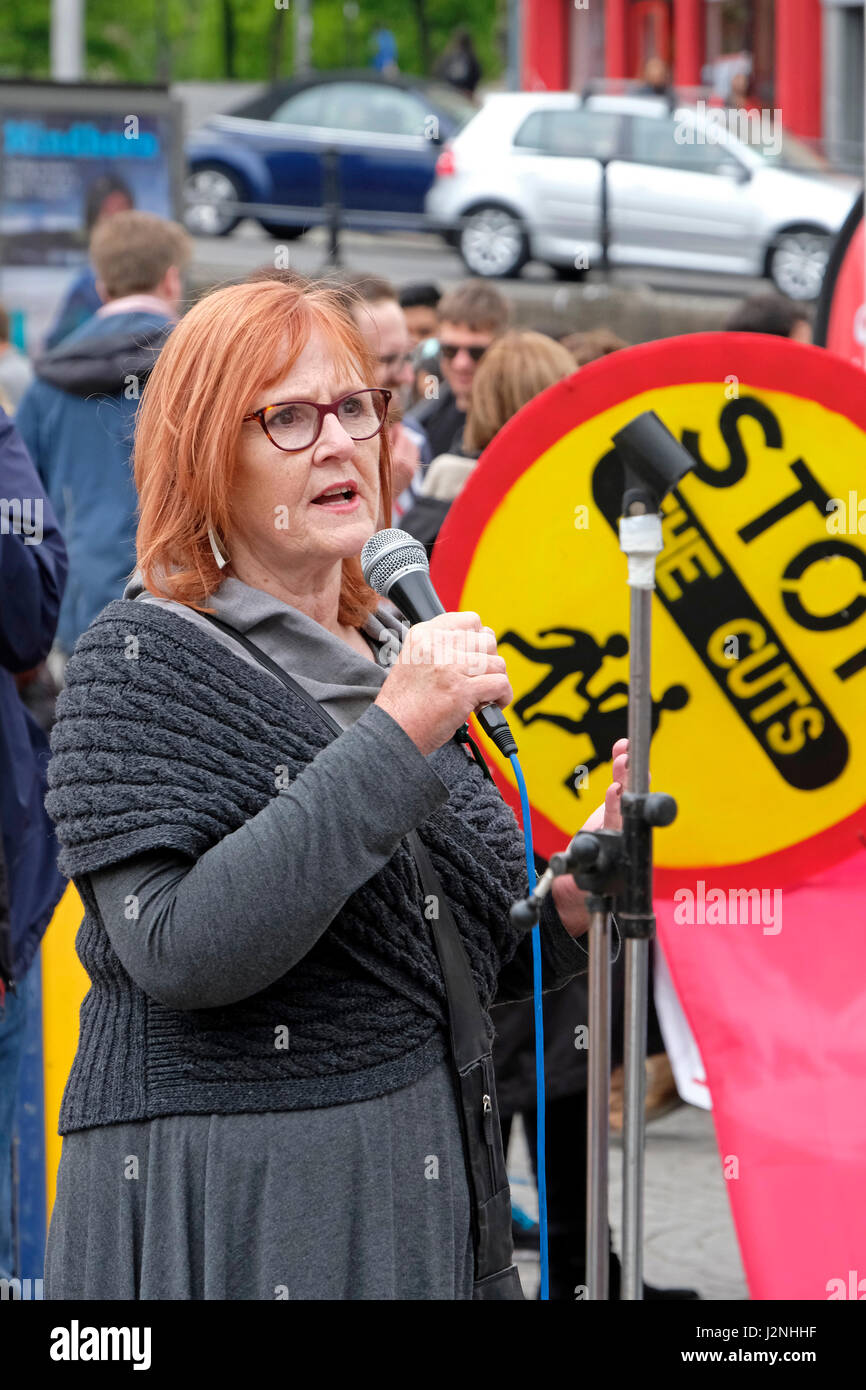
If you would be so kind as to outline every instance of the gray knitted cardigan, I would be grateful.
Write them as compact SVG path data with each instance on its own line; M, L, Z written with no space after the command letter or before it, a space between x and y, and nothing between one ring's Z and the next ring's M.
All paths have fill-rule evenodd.
M122 600L111 603L83 635L70 659L53 735L47 804L62 846L59 866L76 882L87 910L75 944L92 984L82 1006L78 1050L62 1101L60 1132L177 1113L230 1113L315 1107L371 1098L415 1081L446 1055L444 989L413 857L402 843L387 864L352 895L313 948L292 970L260 993L222 1008L174 1011L148 996L126 973L110 943L86 875L145 851L166 847L196 858L259 812L276 793L274 771L279 765L294 779L331 738L300 698L217 643L197 626L157 606ZM515 953L520 937L509 922L509 903L527 890L521 837L513 814L477 767L453 744L451 750L463 768L446 803L425 821L420 831L449 898L485 1011L494 993L498 971ZM288 1025L293 1045L283 1051L272 1046L275 1025Z

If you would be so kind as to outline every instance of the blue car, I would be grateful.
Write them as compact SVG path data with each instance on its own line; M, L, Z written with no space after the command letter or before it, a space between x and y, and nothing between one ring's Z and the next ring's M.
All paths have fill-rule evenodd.
M335 178L345 226L391 230L410 225L421 216L443 143L454 136L478 109L467 98L443 84L403 78L386 79L374 71L320 73L272 88L228 115L213 116L187 140L186 227L195 235L224 236L245 216L256 217L267 232L282 238L301 235L307 228L325 222ZM237 212L237 203L248 204L248 211Z

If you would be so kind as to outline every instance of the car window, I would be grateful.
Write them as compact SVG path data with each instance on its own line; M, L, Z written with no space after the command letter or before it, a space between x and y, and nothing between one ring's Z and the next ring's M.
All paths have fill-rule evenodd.
M269 115L269 120L273 122L303 125L322 125L324 87L316 86L295 94L282 103Z
M364 129L378 133L405 136L424 136L425 121L430 114L429 109L421 99L410 93L396 88L359 84L366 98Z
M423 102L412 94L384 83L331 83L327 89L326 114L325 124L331 128L403 136L421 136L424 132L424 120L429 114Z
M705 132L672 116L662 118L628 117L627 134L630 138L630 157L636 162L694 172L714 173L737 162L729 147L705 139Z
M409 136L424 136L426 120L430 114L425 103L413 94L385 84L357 82L325 83L291 97L273 112L270 120L334 129Z
M592 111L576 109L570 110L546 109L529 114L514 137L514 147L531 149L549 155L575 157L613 158L617 151L617 141L621 118L618 113Z

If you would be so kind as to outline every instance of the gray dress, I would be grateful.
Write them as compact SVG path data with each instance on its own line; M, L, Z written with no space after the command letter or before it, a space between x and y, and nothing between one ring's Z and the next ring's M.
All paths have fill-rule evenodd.
M321 1109L207 1116L182 1115L76 1131L65 1136L46 1254L46 1296L50 1299L470 1299L473 1273L469 1196L459 1119L449 1064L441 1061L419 1081L380 1098ZM158 850L91 874L91 884L114 948L131 975L157 998L164 981L166 952L172 952L171 991L175 1007L208 1007L225 989L225 967L211 939L229 893L233 903L231 930L244 932L244 921L233 905L257 894L251 863L289 864L286 843L251 843L247 825L210 850L208 872L197 874L181 856ZM226 579L210 603L217 615L238 628L306 686L344 728L359 718L378 692L401 634L398 621L381 608L364 627L377 663L366 659L303 614L235 579ZM327 900L327 882L338 872L333 845L319 863L302 858L311 901ZM250 962L249 994L260 986L252 977L265 951L261 900L241 957ZM172 603L171 609L203 627L245 661L255 659L194 611ZM297 953L310 948L325 925L311 909ZM579 969L569 940L557 944L569 974ZM158 603L133 579L124 597ZM307 819L330 814L319 789ZM123 909L133 893L141 903L141 923ZM297 788L299 826L304 816L302 777ZM275 899L272 921L286 900Z

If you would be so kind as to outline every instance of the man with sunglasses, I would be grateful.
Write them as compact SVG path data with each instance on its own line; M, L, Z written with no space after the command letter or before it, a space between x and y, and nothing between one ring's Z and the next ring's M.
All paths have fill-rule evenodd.
M508 326L509 308L507 301L492 285L482 280L470 280L460 284L444 296L440 303L439 352L440 368L445 384L440 386L437 395L415 407L408 419L422 427L430 441L433 457L443 454L459 452L475 371L486 349Z

